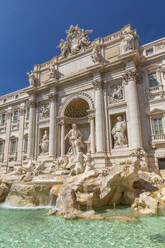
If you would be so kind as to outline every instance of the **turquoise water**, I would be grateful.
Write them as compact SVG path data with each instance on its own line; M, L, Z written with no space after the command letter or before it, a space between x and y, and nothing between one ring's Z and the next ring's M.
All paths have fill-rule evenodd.
M0 248L74 248L112 248L110 247L119 248L165 248L165 218L161 217L148 217L140 218L140 221L136 223L126 223L115 221L90 221L82 220L78 221L76 220L72 221L64 220L63 218L54 216L47 216L43 215L49 210L37 209L39 210L28 210L6 209L0 208ZM115 210L115 214L121 213L125 214L130 211L126 209Z

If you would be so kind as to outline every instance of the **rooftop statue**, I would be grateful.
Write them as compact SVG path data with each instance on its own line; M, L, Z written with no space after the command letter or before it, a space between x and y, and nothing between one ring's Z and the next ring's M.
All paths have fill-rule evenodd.
M94 31L92 30L88 30L80 29L77 24L76 26L71 25L69 30L66 31L67 35L66 40L65 42L62 38L60 43L58 46L61 50L61 54L64 58L71 54L75 54L82 50L84 51L91 43L89 39L88 35Z

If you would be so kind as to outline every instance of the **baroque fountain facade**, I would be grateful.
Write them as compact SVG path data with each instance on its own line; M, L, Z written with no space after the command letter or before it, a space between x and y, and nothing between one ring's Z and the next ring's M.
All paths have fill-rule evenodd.
M85 30L71 24L70 29L66 31L66 40L61 40L59 47L61 51L60 55L43 64L35 65L33 70L27 74L29 78L29 87L7 95L0 98L0 165L1 171L0 200L4 202L6 195L11 205L22 206L31 206L46 205L50 199L52 204L56 205L59 211L68 217L71 212L83 217L80 209L90 204L94 208L118 204L133 205L140 214L161 213L165 199L164 180L163 175L165 167L165 75L165 38L155 41L140 47L138 34L129 24L116 33L102 38L98 38L91 42L89 36L92 30Z

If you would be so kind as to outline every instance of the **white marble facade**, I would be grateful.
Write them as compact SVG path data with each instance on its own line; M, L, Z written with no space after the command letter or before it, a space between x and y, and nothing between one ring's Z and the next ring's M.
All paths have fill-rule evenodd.
M11 163L18 165L26 164L31 159L51 161L56 158L64 155L69 152L69 140L65 138L74 123L80 132L83 145L82 150L86 153L90 153L97 167L109 166L121 160L128 159L133 149L143 148L147 154L150 168L165 163L165 42L165 38L150 43L140 47L137 32L128 25L116 33L90 42L90 34L92 30L86 30L79 28L77 24L66 31L66 41L60 40L61 55L54 57L46 63L34 66L34 70L28 73L29 81L29 87L7 95L0 97L0 162L1 166L7 166Z

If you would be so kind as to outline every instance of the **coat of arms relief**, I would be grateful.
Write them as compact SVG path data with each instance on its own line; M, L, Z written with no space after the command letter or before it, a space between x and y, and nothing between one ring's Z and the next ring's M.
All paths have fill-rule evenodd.
M71 25L69 30L66 31L67 36L65 42L62 38L60 43L58 46L61 50L61 54L63 58L65 58L69 56L77 53L81 51L85 51L87 47L91 44L91 42L88 36L89 34L93 32L93 30L85 30L78 27L78 25L75 26Z

